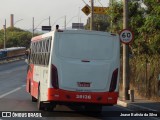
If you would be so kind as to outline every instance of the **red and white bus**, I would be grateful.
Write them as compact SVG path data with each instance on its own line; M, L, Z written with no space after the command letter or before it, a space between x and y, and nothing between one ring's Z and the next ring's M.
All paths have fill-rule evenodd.
M28 63L27 84L26 88L32 97L32 101L37 101L38 109L41 110L45 109L52 110L58 104L75 104L84 105L87 110L94 110L101 111L103 105L113 105L117 103L118 93L119 74L120 68L120 45L119 36L111 33L94 31L80 30L67 30L61 31L57 30L39 36L33 37L31 41L30 52L28 59Z

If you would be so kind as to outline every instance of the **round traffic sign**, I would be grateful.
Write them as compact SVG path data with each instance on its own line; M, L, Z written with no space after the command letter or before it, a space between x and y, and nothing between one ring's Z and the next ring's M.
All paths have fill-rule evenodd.
M133 35L134 36L132 32L130 31L131 30L125 29L121 31L120 34L120 38L121 42L125 44L129 44L133 39Z

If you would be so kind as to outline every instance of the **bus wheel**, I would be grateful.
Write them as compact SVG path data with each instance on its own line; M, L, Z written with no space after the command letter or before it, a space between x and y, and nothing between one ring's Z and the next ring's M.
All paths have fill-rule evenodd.
M48 111L53 111L54 107L52 106L47 106L46 109Z
M37 104L38 110L44 110L45 108L44 104L43 103L42 101L41 103L41 97L40 90L38 90L38 99Z
M32 96L32 102L37 102L37 99L36 98Z
M99 114L102 112L102 106L100 105L86 105L85 107L85 111L90 112L95 112Z

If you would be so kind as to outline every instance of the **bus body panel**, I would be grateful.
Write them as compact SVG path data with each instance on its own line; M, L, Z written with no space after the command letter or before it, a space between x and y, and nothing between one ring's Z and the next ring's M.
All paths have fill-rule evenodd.
M117 104L118 94L118 92L83 92L71 91L59 89L57 90L53 88L49 88L48 91L48 101L54 102L58 102L58 101L62 102L66 102L83 103L89 103L93 104L94 102L95 104L110 105Z
M43 66L39 66L35 65L34 68L34 72L33 77L34 83L36 87L35 89L36 89L34 96L37 98L38 94L38 85L40 84L41 95L44 96L42 100L44 99L45 101L47 98L47 96L46 95L48 91L47 90L49 80L50 80L48 76L48 67Z
M79 91L86 92L84 91L90 92L88 91L93 92L97 91L98 92L103 92L108 90L106 88L110 87L109 86L108 82L109 76L108 78L110 67L110 65L104 62L96 63L97 62L84 63L80 61L75 61L69 62L65 61L60 64L60 68L59 75L63 75L59 77L59 86L61 89L75 91ZM86 86L85 84L86 82Z
M90 92L104 92L109 91L110 82L111 80L112 74L115 69L119 68L119 41L117 35L116 37L102 33L98 34L97 32L93 33L89 32L82 32L78 33L70 32L68 33L56 33L58 34L55 40L55 47L54 45L55 51L53 55L52 53L52 64L53 64L57 67L58 71L58 76L59 88L62 89L71 91ZM84 83L89 84L87 87L80 85ZM100 50L97 49L102 49ZM87 62L84 61L89 61Z

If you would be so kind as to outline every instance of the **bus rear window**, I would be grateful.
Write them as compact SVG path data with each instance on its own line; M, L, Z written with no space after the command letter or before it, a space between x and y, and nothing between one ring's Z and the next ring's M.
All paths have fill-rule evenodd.
M59 36L58 43L58 55L61 57L75 59L81 59L98 60L107 60L111 59L113 55L113 51L114 49L112 37L109 37L100 35L96 35L78 34L62 34Z

